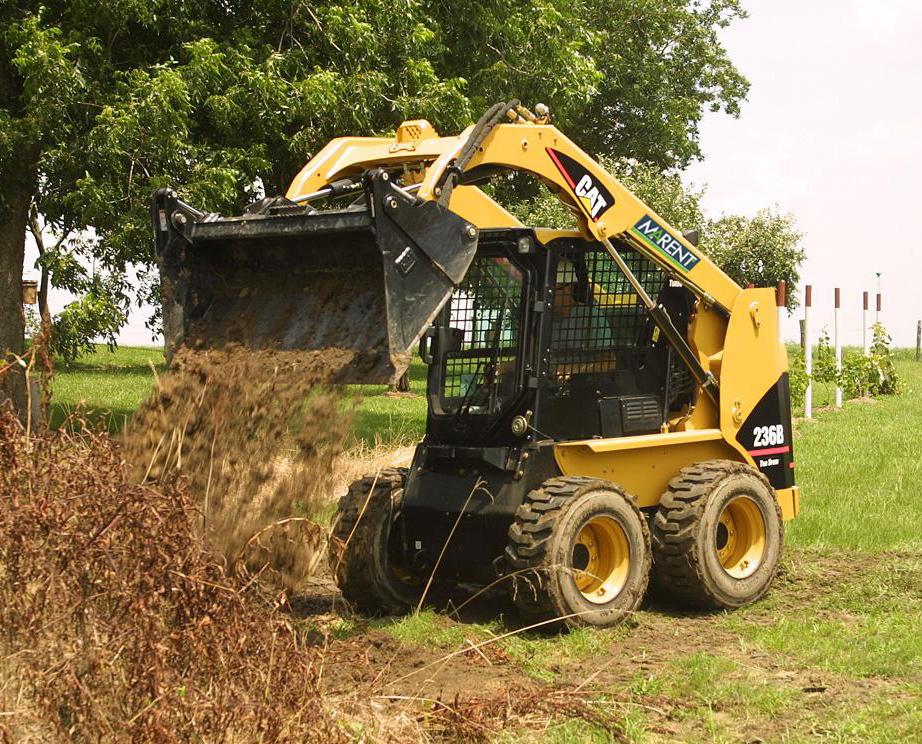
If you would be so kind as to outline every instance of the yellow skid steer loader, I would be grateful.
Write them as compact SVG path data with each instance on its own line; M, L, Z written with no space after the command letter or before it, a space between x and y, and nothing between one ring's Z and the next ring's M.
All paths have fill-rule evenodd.
M341 500L331 539L331 565L344 596L363 612L396 612L417 602L428 580L506 585L520 611L535 619L558 618L569 624L611 625L640 605L652 571L661 589L693 607L733 608L755 601L766 592L777 570L785 521L797 515L787 358L779 334L773 289L742 289L698 250L696 235L679 233L552 125L543 106L535 115L515 102L497 104L460 136L440 137L426 121L404 122L393 137L334 139L303 168L284 197L262 199L237 218L202 213L165 188L154 195L153 217L162 278L168 355L183 344L203 349L232 343L282 354L336 348L349 359L335 379L344 383L392 383L406 370L415 346L428 367L426 432L409 469L385 470L356 482ZM511 171L529 173L558 195L577 217L575 230L544 229L523 225L480 188Z

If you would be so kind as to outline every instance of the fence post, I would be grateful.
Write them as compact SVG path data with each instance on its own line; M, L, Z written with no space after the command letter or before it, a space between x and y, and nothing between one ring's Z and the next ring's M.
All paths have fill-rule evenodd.
M868 341L868 321L869 299L869 294L866 290L863 294L862 338L863 351L866 357L870 355L870 349Z
M812 345L810 336L809 321L810 311L812 303L812 285L806 285L805 292L805 300L803 324L803 331L805 358L805 370L807 378L807 387L805 392L804 407L804 416L807 420L812 418L813 388L813 382L812 378L813 368L813 364Z
M882 309L882 295L879 291L876 296L876 304L875 321L875 325L880 324L880 316Z
M834 331L835 363L836 376L835 405L837 408L841 408L843 404L843 391L841 387L842 351L840 337L840 311L841 303L840 288L836 287L834 293Z

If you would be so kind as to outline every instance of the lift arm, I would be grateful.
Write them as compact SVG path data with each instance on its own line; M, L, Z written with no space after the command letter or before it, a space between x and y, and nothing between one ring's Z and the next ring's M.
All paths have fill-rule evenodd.
M671 277L686 286L704 302L726 316L742 289L686 238L554 126L521 121L496 124L463 170L466 179L488 167L528 172L539 178L580 216L580 231L587 237L604 243L617 236L662 267ZM423 200L439 199L441 186L472 132L473 126L458 136L440 137L425 120L402 123L395 138L353 137L333 139L300 171L287 192L288 199L301 202L306 195L319 192L334 182L376 167L403 167L420 185L416 195ZM520 222L476 187L461 186L450 204L453 210L482 227L522 226Z
M497 124L465 168L466 174L489 165L533 173L566 201L574 205L581 216L581 228L587 236L604 243L613 238L619 238L659 265L674 279L686 286L709 306L715 306L726 315L742 289L664 219L658 215L555 127L547 124L510 123ZM418 195L424 199L435 199L445 172L457 154L457 149L449 148L439 156L427 171Z

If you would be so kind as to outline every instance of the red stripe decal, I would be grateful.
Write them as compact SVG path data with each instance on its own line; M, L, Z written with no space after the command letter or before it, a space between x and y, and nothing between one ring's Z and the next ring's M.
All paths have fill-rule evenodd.
M768 448L764 449L750 450L749 454L754 457L757 456L779 454L790 452L790 446L781 446L783 447Z
M575 184L552 149L548 147L546 151L553 161L558 169L564 177L571 189L575 189Z

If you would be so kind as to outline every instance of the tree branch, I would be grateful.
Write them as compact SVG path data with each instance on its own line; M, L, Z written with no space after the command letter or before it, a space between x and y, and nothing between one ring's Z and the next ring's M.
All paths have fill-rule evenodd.
M38 294L39 311L43 326L50 324L51 320L48 304L49 272L47 267L42 262L40 283ZM34 201L29 209L28 228L35 241L39 254L40 259L45 255L46 249L43 237L43 229L39 222L37 209ZM59 241L56 247L61 246Z

